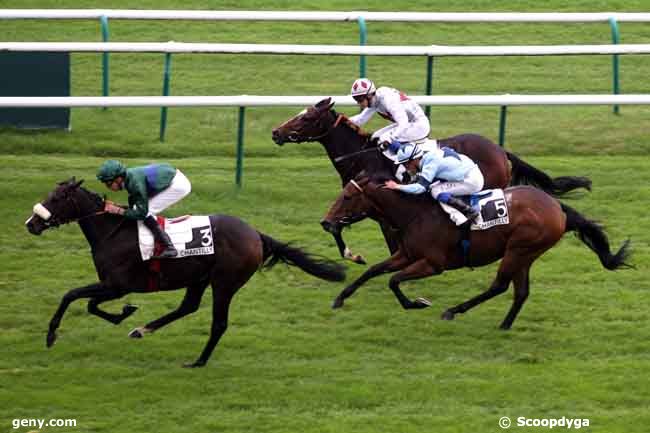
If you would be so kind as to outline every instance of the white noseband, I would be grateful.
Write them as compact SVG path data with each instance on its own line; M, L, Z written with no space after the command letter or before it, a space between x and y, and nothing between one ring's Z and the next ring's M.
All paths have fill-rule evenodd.
M51 217L51 212L47 209L40 203L38 203L34 205L33 209L33 213L37 215L46 221L50 219Z

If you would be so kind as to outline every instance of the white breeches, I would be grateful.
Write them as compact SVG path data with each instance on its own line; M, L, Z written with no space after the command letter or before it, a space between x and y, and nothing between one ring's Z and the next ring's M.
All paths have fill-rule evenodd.
M176 203L186 196L191 192L191 184L184 174L180 170L176 170L176 174L168 188L162 191L150 199L148 203L149 210L148 215L156 215L172 205Z
M474 166L474 168L468 172L463 181L449 182L441 182L436 184L431 187L431 194L436 200L440 193L446 192L452 195L467 195L481 191L484 185L484 178L478 166Z
M407 142L416 142L421 141L427 138L430 132L430 124L428 118L424 116L409 124L409 126L401 133L399 137L395 137L396 140L404 143ZM376 131L372 135L373 139L380 137L387 132L397 127L396 122Z

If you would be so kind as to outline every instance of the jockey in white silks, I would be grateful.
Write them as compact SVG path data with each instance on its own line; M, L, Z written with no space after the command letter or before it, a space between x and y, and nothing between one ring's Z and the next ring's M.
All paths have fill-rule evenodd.
M429 120L420 106L405 94L396 89L388 87L382 87L376 88L373 82L365 77L354 81L351 90L351 95L363 110L358 114L349 118L350 121L359 126L363 125L371 119L375 112L393 123L374 132L372 138L377 138L383 150L393 143L391 147L393 153L397 152L400 146L407 143L423 143L427 138L430 131L430 125Z
M399 149L395 163L404 165L406 170L412 175L417 173L417 179L415 183L404 185L389 180L385 184L387 188L401 191L410 194L421 194L429 191L432 197L440 202L451 206L462 212L471 223L479 214L476 210L454 196L459 195L468 195L481 191L484 185L484 177L476 164L466 156L446 147L433 149L425 152L416 144L407 144Z

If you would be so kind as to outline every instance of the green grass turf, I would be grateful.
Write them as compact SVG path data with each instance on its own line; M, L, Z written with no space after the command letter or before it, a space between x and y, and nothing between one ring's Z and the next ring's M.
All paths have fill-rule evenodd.
M209 293L199 311L139 341L126 339L127 332L177 307L183 292L130 295L105 307L116 312L125 301L140 305L140 310L117 328L87 313L83 302L73 304L64 318L56 346L45 350L46 325L65 291L96 281L87 244L74 224L34 238L22 226L32 207L59 181L75 175L94 191L107 192L93 177L97 166L107 157L119 157L129 164L166 160L180 167L193 182L193 193L169 213L225 213L239 216L279 240L292 240L314 252L336 257L335 244L317 223L339 191L339 181L319 144L274 146L269 131L302 107L248 109L246 113L246 152L243 190L233 188L237 109L199 108L170 109L167 141L158 143L159 109L74 109L71 132L0 131L0 218L4 223L0 238L0 431L13 431L11 421L20 418L75 418L77 428L50 428L43 431L124 432L495 432L500 416L539 418L590 418L589 432L647 432L649 391L648 249L648 107L622 107L622 116L612 116L610 107L523 107L509 109L507 147L553 175L588 175L595 181L593 194L577 194L565 201L580 212L605 224L614 249L631 238L636 270L605 272L594 254L570 234L536 263L531 273L531 295L510 333L496 330L512 302L509 292L448 323L437 319L442 311L486 289L497 266L452 272L402 286L409 296L427 296L434 306L417 312L403 312L387 287L387 276L369 281L337 312L328 307L344 284L323 283L295 269L281 266L253 277L232 302L230 326L206 368L188 371L179 366L196 358L207 339L211 318ZM345 94L359 70L354 57L196 55L173 56L172 95L279 94ZM435 94L557 93L610 93L611 59L606 56L436 59ZM355 23L231 23L111 21L112 41L155 41L356 44L359 40ZM518 44L609 43L607 24L520 25L369 23L369 44ZM648 11L645 1L561 2L391 2L326 2L196 1L111 2L111 8L202 9L492 11ZM164 55L112 54L111 59L111 95L160 95ZM100 41L99 24L83 21L0 21L4 41ZM433 107L432 135L440 137L471 131L497 138L498 107ZM373 57L368 59L370 78L417 94L424 92L425 59ZM101 57L92 53L72 56L73 95L101 94ZM366 220L345 233L348 244L374 264L388 255L375 224ZM622 92L647 93L647 56L621 56ZM102 8L110 5L88 1L59 2L4 0L2 8ZM648 43L650 32L645 24L622 24L622 43ZM367 268L350 265L348 283ZM110 193L111 198L124 202L124 194ZM510 431L547 431L512 427ZM384 125L375 119L369 129Z

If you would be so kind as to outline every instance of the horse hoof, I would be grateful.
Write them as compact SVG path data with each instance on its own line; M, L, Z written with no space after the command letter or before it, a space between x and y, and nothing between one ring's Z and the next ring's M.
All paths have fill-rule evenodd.
M49 348L55 343L57 336L56 337L56 332L52 331L48 332L46 340L46 347Z
M182 366L185 368L199 368L205 366L205 362L196 361L192 363L187 363Z
M367 264L366 260L360 255L356 255L351 259L355 264L365 265Z
M454 313L449 310L447 310L441 315L441 319L444 320L453 320L454 318Z
M433 304L429 300L425 298L420 297L415 300L415 304L416 304L421 308L426 308L431 306Z
M143 338L144 334L141 329L142 328L136 328L129 332L128 337L133 338Z
M122 313L125 316L129 316L135 312L139 308L136 306L131 304L127 304L125 305L124 305Z
M337 309L342 307L344 303L344 302L342 299L338 298L336 298L333 303L332 305L332 309Z

